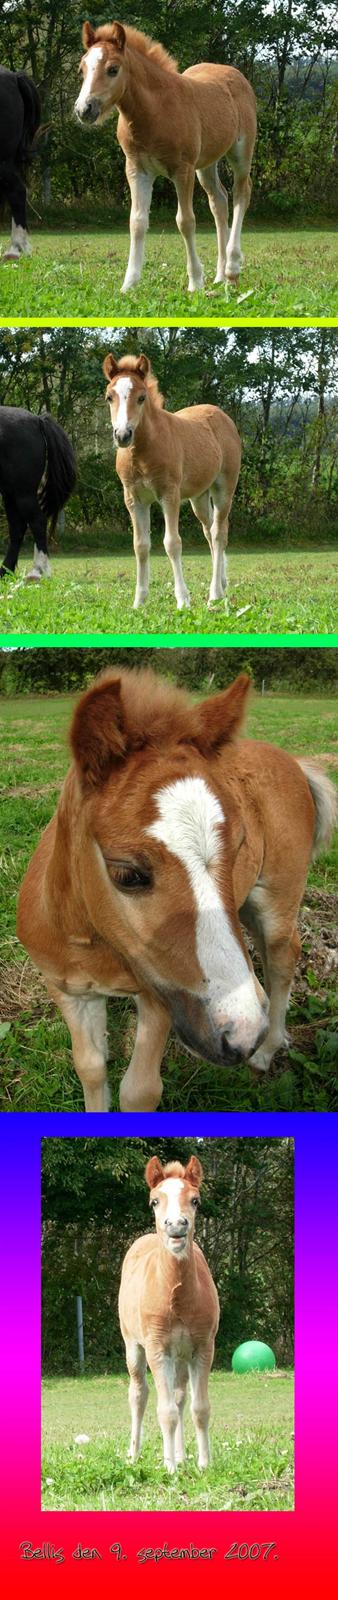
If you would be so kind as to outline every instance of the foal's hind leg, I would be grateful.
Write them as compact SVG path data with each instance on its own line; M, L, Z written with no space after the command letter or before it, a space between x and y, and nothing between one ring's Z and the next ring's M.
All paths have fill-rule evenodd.
M266 1072L276 1051L285 1044L285 1020L291 985L301 948L301 943L295 920L294 908L290 920L280 917L280 931L278 931L278 907L273 906L267 890L258 884L249 897L241 914L242 919L252 932L254 940L263 962L265 988L270 1000L269 1015L269 1030L264 1042L250 1059L250 1065L260 1072Z
M148 1398L148 1387L146 1377L146 1358L144 1348L136 1341L132 1340L126 1343L126 1358L128 1370L130 1376L129 1395L129 1403L131 1415L131 1436L127 1459L136 1460L138 1456L142 1439L142 1422Z
M227 595L227 577L226 554L228 539L228 520L231 503L231 498L227 489L223 473L214 483L211 490L214 506L214 513L211 531L213 569L209 595L209 605L216 601L224 599L226 609L228 608Z
M216 162L208 167L197 171L197 177L202 187L207 194L210 209L215 222L217 237L218 252L216 276L214 282L219 283L225 280L226 274L226 250L229 236L228 219L228 195L221 182Z
M250 202L252 186L250 176L252 156L252 151L247 151L245 138L239 138L227 153L227 158L234 172L233 209L233 216L231 230L226 252L226 277L228 281L237 283L244 259L241 250L241 235L243 219Z
M203 495L199 496L198 499L190 501L194 513L202 526L205 537L209 545L210 552L213 564L214 560L212 538L212 526L214 514L210 491L206 491ZM222 597L226 588L226 559L223 552L221 573Z

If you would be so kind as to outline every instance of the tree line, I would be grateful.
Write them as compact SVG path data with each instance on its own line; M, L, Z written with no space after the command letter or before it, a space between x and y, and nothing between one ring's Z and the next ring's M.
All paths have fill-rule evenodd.
M246 671L250 677L257 692L295 692L316 695L336 693L338 682L338 651L333 648L252 648L193 648L157 649L152 647L138 648L118 648L104 647L86 648L66 647L59 650L45 648L0 650L0 696L75 693L89 686L97 674L109 668L135 668L150 666L193 694L207 694L230 684L239 672Z
M67 509L63 548L72 548L130 548L130 530L116 473L110 419L104 399L105 385L101 366L105 352L112 347L117 356L144 348L151 360L168 409L210 401L229 412L239 428L243 446L242 467L231 518L231 539L249 549L258 544L290 547L311 542L320 547L338 542L338 393L337 332L333 329L214 329L193 328L135 329L0 329L0 404L24 405L35 411L50 410L71 435L77 459L77 489ZM200 544L200 537L188 506L181 511L187 539ZM156 507L153 518L155 541L163 538L162 518Z
M114 15L160 39L178 61L181 70L201 59L237 65L251 81L258 99L259 136L255 160L252 214L262 218L335 218L337 214L338 136L338 6L314 0L276 0L272 8L265 0L185 0L143 0L142 6L127 0L115 11L98 0L91 0L87 9L83 0L33 0L0 0L3 65L31 73L40 91L42 106L42 131L37 144L30 195L32 223L43 216L66 223L90 216L93 222L117 219L128 204L123 162L111 121L89 137L74 121L74 104L78 90L78 68L81 55L81 24L87 16L96 26ZM155 209L165 211L170 195L168 181L161 179L155 185ZM226 183L231 184L229 169L225 169ZM197 196L198 209L202 210L202 198Z
M181 1139L93 1138L43 1139L42 1144L42 1216L43 1319L42 1350L45 1373L77 1371L75 1295L83 1295L86 1369L91 1371L118 1370L125 1363L118 1321L117 1301L121 1267L126 1250L135 1238L154 1228L143 1174L147 1159L156 1151L163 1163L172 1159L186 1162L191 1152L199 1155L206 1178L201 1191L202 1202L196 1233L218 1287L221 1313L215 1364L229 1366L234 1346L244 1338L260 1338L273 1345L279 1365L290 1365L293 1357L293 1140L270 1138Z

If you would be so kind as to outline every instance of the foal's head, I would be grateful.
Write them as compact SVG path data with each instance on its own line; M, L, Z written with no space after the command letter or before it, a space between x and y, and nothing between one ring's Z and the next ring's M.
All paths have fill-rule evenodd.
M103 361L103 371L109 381L106 392L106 400L109 404L114 441L118 448L129 446L133 443L136 431L142 419L146 407L150 400L158 406L162 406L163 400L159 392L157 382L151 370L150 362L147 356L142 354L138 357L126 356L117 361L111 353Z
M150 1190L150 1205L154 1211L157 1234L170 1254L181 1257L186 1254L194 1233L197 1208L199 1204L199 1192L203 1177L203 1169L198 1159L193 1155L185 1168L178 1162L169 1163L164 1168L156 1155L148 1161L145 1171L145 1178Z
M88 124L101 123L120 101L125 86L126 70L125 54L126 36L124 27L117 22L95 30L89 22L85 22L82 31L82 37L84 52L80 65L83 81L79 95L75 103L75 112L80 121Z
M228 1063L250 1056L267 1030L264 998L251 968L235 904L232 877L234 863L244 837L239 802L224 794L220 756L239 728L249 683L242 675L229 689L198 705L147 671L104 675L80 700L73 720L71 738L80 784L80 802L74 822L81 887L94 929L120 952L135 978L135 993L150 990L164 1003L183 1042L204 1059Z

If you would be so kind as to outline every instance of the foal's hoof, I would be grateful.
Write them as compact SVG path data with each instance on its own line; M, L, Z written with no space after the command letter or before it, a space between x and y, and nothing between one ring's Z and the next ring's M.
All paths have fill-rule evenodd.
M181 612L185 609L190 609L191 599L189 593L185 596L177 601L177 610Z
M253 1071L260 1075L268 1072L272 1058L270 1053L264 1051L264 1048L259 1048L250 1058L249 1064Z
M31 583L41 583L41 573L36 571L32 571L27 574L25 580L26 584Z
M20 251L13 248L9 246L7 251L4 252L1 258L1 263L6 264L8 263L17 265L20 258Z

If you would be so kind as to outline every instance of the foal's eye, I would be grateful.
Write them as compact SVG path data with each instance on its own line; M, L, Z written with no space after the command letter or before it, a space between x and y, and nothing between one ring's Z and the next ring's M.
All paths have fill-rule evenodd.
M150 1203L153 1209L155 1209L157 1206L158 1208L159 1203L158 1199L153 1199Z
M112 65L107 67L107 75L113 78L117 76L120 70L118 65Z
M195 1210L198 1206L199 1202L197 1196L196 1198L192 1198L191 1203L194 1209L195 1207Z
M145 399L145 395L143 395L141 394L138 398L138 405L142 406L144 403Z
M115 886L121 892L143 891L152 887L152 876L151 869L147 866L121 863L113 866L112 875Z

